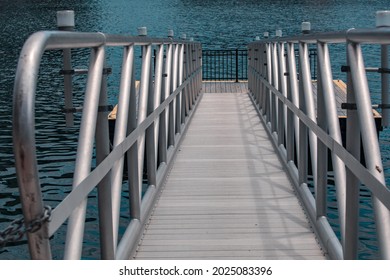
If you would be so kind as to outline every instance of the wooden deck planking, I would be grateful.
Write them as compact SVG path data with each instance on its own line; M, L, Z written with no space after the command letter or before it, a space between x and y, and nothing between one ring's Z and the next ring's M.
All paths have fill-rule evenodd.
M310 227L307 219L294 193L293 188L277 156L265 130L248 96L246 83L233 83L205 82L203 85L204 95L183 142L164 188L146 227L135 256L136 259L325 259ZM228 92L211 92L215 90Z

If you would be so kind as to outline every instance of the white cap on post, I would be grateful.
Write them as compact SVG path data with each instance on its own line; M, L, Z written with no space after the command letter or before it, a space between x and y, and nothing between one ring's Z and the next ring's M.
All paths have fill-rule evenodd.
M263 38L268 38L269 36L269 32L264 32L263 36L265 37Z
M282 37L282 30L278 29L278 31L277 29L275 33L276 37Z
M309 22L302 22L301 26L301 30L303 34L307 34L310 33L311 29L311 23Z
M390 27L390 10L386 10L388 11L377 11L376 14L376 27Z
M186 40L187 36L185 33L182 33L180 38L184 40Z
M139 27L137 28L138 32L138 36L147 36L147 27Z
M57 27L60 28L72 28L75 26L75 22L74 11L72 10L65 10L63 11L57 11Z
M173 38L174 36L174 31L171 29L169 29L168 32L168 38Z
M260 41L260 36L256 36L255 39L255 41Z

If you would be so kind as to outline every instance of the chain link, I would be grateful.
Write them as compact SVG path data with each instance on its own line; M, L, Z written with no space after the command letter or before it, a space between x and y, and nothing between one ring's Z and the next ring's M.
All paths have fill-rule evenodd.
M36 219L31 221L28 225L24 226L24 218L22 218L12 221L10 225L4 230L0 232L0 249L4 248L8 243L16 242L21 240L26 233L33 233L39 230L45 223L50 221L51 215L52 210L50 206L45 206L44 211L40 217Z

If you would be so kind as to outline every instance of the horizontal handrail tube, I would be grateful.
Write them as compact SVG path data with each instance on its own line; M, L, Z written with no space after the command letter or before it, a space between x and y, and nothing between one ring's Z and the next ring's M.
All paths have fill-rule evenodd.
M291 37L287 36L285 37L260 40L251 44L277 43L287 42L292 43L297 43L301 42L314 44L318 42L329 43L344 43L348 41L357 43L376 44L390 44L390 27L380 27L382 28L370 29L354 29L354 28L343 31L335 32L317 33L307 34L299 36L295 36Z

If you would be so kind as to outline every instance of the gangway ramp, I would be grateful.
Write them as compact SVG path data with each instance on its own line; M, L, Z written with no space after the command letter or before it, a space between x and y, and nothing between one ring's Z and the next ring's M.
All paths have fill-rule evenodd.
M204 82L202 99L180 148L171 171L147 225L134 257L136 259L326 259L323 254L286 173L277 155L266 131L247 93L247 83L213 82Z

